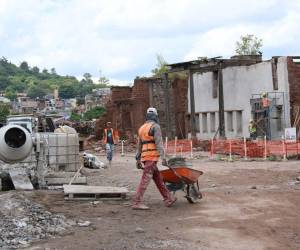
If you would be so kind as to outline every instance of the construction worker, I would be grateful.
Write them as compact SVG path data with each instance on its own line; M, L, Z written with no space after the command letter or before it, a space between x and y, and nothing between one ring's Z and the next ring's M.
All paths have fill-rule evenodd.
M139 128L138 135L139 136L138 143L136 159L137 160L136 165L138 169L143 169L143 174L135 196L133 202L132 209L146 210L150 208L142 203L142 199L145 192L152 178L153 179L163 198L165 205L169 208L176 200L176 198L172 196L168 189L166 187L163 181L159 171L157 167L157 163L160 156L162 159L162 165L166 166L167 162L165 158L165 154L162 141L161 130L159 123L157 110L151 106L147 111L146 118L146 122ZM143 162L144 168L142 165Z
M250 138L253 140L255 140L257 136L257 130L254 122L252 118L251 120L250 118L249 123L248 130L249 128Z
M118 140L118 136L116 132L112 127L112 123L111 122L107 122L107 128L104 129L104 131L103 138L106 149L107 158L109 166L111 166L112 157L113 157L114 146L117 142Z
M269 100L266 92L263 92L261 96L262 96L262 104L263 108L269 108L270 104L270 100Z
M270 125L270 120L271 108L270 110L271 101L268 97L268 94L265 92L262 93L262 98L263 114L266 124L266 129L265 133L267 137L267 139L270 139L270 134L271 130Z

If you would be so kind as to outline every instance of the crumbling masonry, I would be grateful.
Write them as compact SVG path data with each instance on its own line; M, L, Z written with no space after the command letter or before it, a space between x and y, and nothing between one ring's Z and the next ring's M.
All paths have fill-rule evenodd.
M150 77L152 78L135 78L133 87L113 87L111 99L106 106L107 111L103 118L98 121L96 128L97 135L101 137L101 128L105 127L105 122L110 121L112 122L114 127L119 131L121 138L132 140L137 133L138 128L142 125L145 120L145 114L148 107L153 106L157 108L159 116L163 136L185 138L187 133L187 127L188 127L186 114L187 112L187 93L188 87L187 80L175 78L173 81L166 78Z

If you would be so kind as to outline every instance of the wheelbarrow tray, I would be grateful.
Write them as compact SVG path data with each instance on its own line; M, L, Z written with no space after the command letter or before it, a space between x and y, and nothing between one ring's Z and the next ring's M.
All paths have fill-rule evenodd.
M173 183L179 183L183 181L187 184L192 184L198 181L199 176L203 174L203 172L201 171L186 167L182 166L176 166L171 169L161 170L160 172L162 176L164 182Z

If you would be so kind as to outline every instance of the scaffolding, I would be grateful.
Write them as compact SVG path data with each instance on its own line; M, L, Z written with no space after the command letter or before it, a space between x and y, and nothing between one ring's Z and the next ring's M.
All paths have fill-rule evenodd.
M250 101L252 117L256 126L257 130L257 136L262 137L266 136L268 139L272 139L277 136L275 131L283 131L283 126L285 119L285 111L284 109L285 105L284 92L266 92L267 96L265 97L269 100L269 104L266 108L262 102L263 99L260 94L252 94Z

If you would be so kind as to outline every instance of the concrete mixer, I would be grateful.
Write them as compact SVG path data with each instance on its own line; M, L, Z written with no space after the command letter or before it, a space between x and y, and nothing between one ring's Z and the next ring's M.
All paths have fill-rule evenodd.
M0 128L0 159L6 163L12 163L19 162L23 160L28 157L32 150L34 142L33 138L29 132L24 127L17 125L8 125Z
M10 122L5 126L0 128L0 174L4 172L9 172L9 169L16 168L30 169L30 176L35 176L38 181L38 186L41 187L46 186L45 176L51 172L75 172L80 168L79 149L79 142L78 135L75 130L73 133L67 132L62 133L52 132L31 132L30 127L25 124L23 119L21 123L18 116L17 124Z

